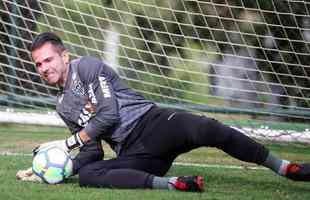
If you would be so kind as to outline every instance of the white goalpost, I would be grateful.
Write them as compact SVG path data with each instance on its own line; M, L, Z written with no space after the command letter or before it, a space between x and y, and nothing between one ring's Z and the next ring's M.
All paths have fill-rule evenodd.
M78 0L1 0L0 5L1 24L0 24L0 122L63 126L64 124L54 112L57 88L48 86L37 74L28 49L33 38L40 32L51 31L62 37L73 58L88 55L96 56L104 60L117 71L128 84L146 97L164 106L198 112L220 119L224 122L258 138L278 139L288 141L309 142L310 102L310 68L309 64L310 46L310 2L295 0L272 0L268 1L258 0L249 1L243 0L92 0L88 1Z

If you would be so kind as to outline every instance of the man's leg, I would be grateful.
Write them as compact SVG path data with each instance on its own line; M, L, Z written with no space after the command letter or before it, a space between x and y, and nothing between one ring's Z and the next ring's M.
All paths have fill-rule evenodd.
M146 125L145 131L149 132L149 136L144 138L145 147L149 149L149 151L156 155L171 155L174 151L175 156L195 148L205 146L215 147L220 149L237 159L262 165L269 168L279 174L295 180L310 180L310 167L306 164L301 165L295 164L291 164L288 161L280 159L269 152L269 150L259 143L240 132L213 119L188 113L164 109L158 109L154 111L153 116L149 116L151 122ZM295 172L293 169L296 169L300 169Z
M74 159L73 162L73 174L78 174L76 173L80 170L79 169L88 164L93 162L102 160L104 157L104 150L103 152L101 141L92 141L82 146L84 147L80 148L80 151Z
M166 172L159 169L168 169L169 165L161 160L160 159L144 158L121 157L109 160L99 161L87 165L80 169L79 173L80 185L90 187L96 187L133 189L138 188L161 189L175 190L198 192L203 191L203 178L199 176L179 177L161 177L151 174L150 172L157 174L163 174Z
M126 168L122 168L108 169L101 165L109 164L109 161L103 162L99 161L88 165L80 169L79 174L79 178L80 186L85 187L95 187L112 188L125 189L146 188L152 188L152 175L148 173L138 170Z
M181 153L187 152L195 148L202 147L215 147L220 149L232 156L240 160L260 164L265 161L269 152L264 146L236 130L224 125L216 120L201 116L195 115L185 112L178 112L173 110L163 109L159 109L157 110L152 110L154 116L149 116L149 120L144 129L144 137L142 138L142 142L147 150L152 154L157 156L174 155L175 157Z

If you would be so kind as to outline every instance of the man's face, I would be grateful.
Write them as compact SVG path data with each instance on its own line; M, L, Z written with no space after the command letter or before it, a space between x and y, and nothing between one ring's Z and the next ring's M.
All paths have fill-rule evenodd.
M50 43L48 42L33 51L32 52L32 57L35 64L38 72L44 80L45 80L51 85L57 85L64 86L64 84L66 80L68 70L69 56L67 51L59 52L56 47L55 47Z

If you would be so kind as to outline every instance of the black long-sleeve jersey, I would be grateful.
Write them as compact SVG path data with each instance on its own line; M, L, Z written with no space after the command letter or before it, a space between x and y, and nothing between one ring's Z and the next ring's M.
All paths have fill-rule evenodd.
M73 134L85 129L92 141L102 139L109 143L117 154L120 152L122 143L130 133L142 117L154 104L127 86L120 78L113 69L97 58L91 57L82 57L70 62L68 76L64 88L60 90L56 109L58 113ZM95 111L88 108L90 104Z

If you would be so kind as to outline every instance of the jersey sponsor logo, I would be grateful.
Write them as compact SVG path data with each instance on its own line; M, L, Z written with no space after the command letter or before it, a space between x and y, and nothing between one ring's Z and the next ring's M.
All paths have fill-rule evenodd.
M92 116L92 113L90 112L85 108L83 108L81 114L79 115L78 124L83 127L86 127L88 123L88 122Z
M91 84L93 83L89 84L88 89L88 96L90 100L91 103L95 105L97 104L97 100L93 89L93 84Z
M83 127L86 127L89 121L92 117L96 115L96 106L89 101L88 101L82 110L82 111L79 116L78 120L78 124Z
M100 78L99 76L99 81L100 85L104 98L109 98L111 97L111 93L107 82L105 77L101 76Z

